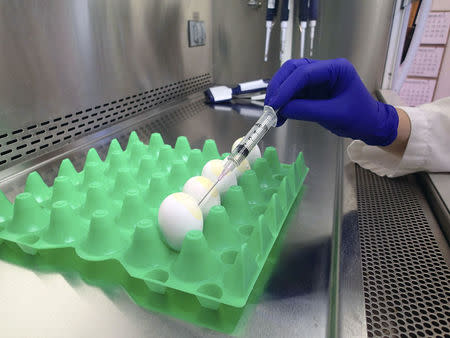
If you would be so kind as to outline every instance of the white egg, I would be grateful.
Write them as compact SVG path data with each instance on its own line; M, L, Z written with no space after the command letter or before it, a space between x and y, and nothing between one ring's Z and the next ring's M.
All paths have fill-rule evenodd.
M186 193L179 192L170 195L164 199L159 209L158 216L159 227L166 240L167 244L175 250L179 251L181 249L182 243L187 233L192 230L203 230L203 221L202 212L198 206L196 200Z
M201 176L196 176L189 179L185 184L183 188L183 192L189 195L195 199L198 203L212 187L214 183L209 179L205 177ZM211 208L216 205L220 205L221 202L219 192L215 187L205 199L200 206L204 218L206 216Z
M222 171L223 171L224 163L223 161L218 159L208 161L203 168L202 172L202 176L207 178L214 182L216 182ZM234 172L229 172L216 186L216 187L220 194L226 192L232 185L237 185L237 181L236 176Z
M248 162L249 160L250 165L253 164L256 159L261 157L261 152L259 147L257 146L259 145L254 145L256 146L252 149L247 157ZM242 138L243 137L241 137L234 142L232 146L232 150L241 142Z
M245 158L237 168L235 168L234 172L237 178L238 178L246 171L251 169L249 161L246 159ZM228 157L228 156L223 160L226 161Z

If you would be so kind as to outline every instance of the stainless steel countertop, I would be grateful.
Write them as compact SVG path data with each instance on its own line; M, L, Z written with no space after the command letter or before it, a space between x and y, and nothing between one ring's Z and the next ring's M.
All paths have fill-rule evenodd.
M336 220L336 208L340 208L340 202L336 204L338 175L342 144L334 135L317 125L305 122L290 121L282 127L270 132L261 143L261 148L271 145L276 146L281 162L293 162L299 152L303 151L306 163L310 170L305 182L306 190L302 201L290 221L280 259L261 299L248 319L242 319L242 335L256 337L322 337L327 335L330 313L330 279L333 224ZM65 337L95 336L99 337L146 336L170 337L189 336L221 336L220 333L197 327L185 322L140 308L121 289L105 290L84 284L78 277L66 278L59 274L45 274L0 261L0 324L2 336ZM48 156L22 165L0 174L0 187L11 201L17 193L22 191L28 169L35 166L46 182L52 184L62 157L69 157L79 171L89 147L96 147L102 158L112 137L118 137L123 146L126 140L123 136L140 127L139 136L147 142L150 132L160 132L166 143L173 145L178 135L186 135L193 147L201 148L205 139L214 138L221 153L228 151L233 141L244 134L255 121L256 117L244 116L234 110L209 107L203 104L199 96L195 96L160 111L158 115L142 115L88 137L62 149L55 157ZM157 123L175 111L181 111L174 123Z
M450 173L430 173L429 176L432 182L438 191L442 200L445 204L448 210L450 210Z

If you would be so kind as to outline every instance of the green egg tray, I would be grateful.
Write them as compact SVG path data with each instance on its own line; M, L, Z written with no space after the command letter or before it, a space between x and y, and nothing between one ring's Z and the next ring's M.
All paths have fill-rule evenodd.
M203 232L193 230L187 234L180 252L173 251L164 242L158 228L158 208L164 198L174 192L181 191L184 184L190 177L200 175L204 164L211 159L224 158L227 154L220 155L213 140L206 140L202 150L191 148L186 137L180 135L174 148L164 143L160 134L152 133L148 145L140 141L136 133L131 132L125 152L115 138L111 143L105 161L102 161L95 149L88 150L83 170L78 173L68 159L63 160L53 186L47 186L37 172L30 173L26 181L25 192L17 195L12 205L0 191L0 240L17 245L26 254L47 257L58 266L82 270L81 264L86 261L86 269L95 269L94 279L118 280L138 304L149 307L143 293L133 297L133 285L142 281L150 297L158 298L149 308L214 329L214 315L205 322L179 308L189 309L189 303L197 302L195 309L203 309L220 312L221 307L244 308L295 199L303 189L303 182L308 170L300 153L293 164L280 163L275 148L267 147L263 156L254 162L251 170L246 171L240 178L237 186L233 186L222 196L221 205L213 207L205 219Z

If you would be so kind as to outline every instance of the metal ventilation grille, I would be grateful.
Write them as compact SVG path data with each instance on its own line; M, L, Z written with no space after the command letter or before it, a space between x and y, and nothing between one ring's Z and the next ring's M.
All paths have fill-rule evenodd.
M368 337L380 336L387 337L450 337L450 271L439 248L420 203L423 198L419 189L404 177L395 179L382 178L356 166L358 213L360 234L364 292L365 300Z
M198 76L130 96L119 99L62 116L30 125L26 125L19 129L6 133L0 133L0 170L28 157L47 152L70 141L143 112L147 110L176 98L194 93L208 86L211 82L211 74L204 74Z
M198 100L186 103L175 108L166 111L160 114L155 115L141 121L138 126L134 125L130 127L122 129L107 137L103 137L94 143L82 149L78 149L74 152L68 154L68 157L76 169L80 172L84 167L88 150L92 147L96 150L100 157L105 160L112 138L117 138L122 148L126 148L131 131L136 131L141 141L148 143L150 137L153 132L159 132L163 134L173 126L198 114L210 109L205 105L203 100ZM45 165L45 169L39 169L39 172L42 176L46 184L53 185L53 179L58 175L59 165L51 164ZM15 196L23 191L23 185L20 184L16 185L8 185L8 194Z
M138 135L141 141L148 143L150 137L153 132L159 132L163 133L172 126L197 114L208 108L207 107L202 100L181 106L180 108L164 114L158 115L148 120L142 122L139 127L134 127L124 130L119 133L114 135L116 137L123 149L125 149L128 141L129 136L131 131L135 131ZM102 144L96 144L95 149L103 160L106 157L110 144L111 139L107 138L102 141ZM71 158L73 164L77 170L81 170L84 166L85 156L81 156L77 158Z

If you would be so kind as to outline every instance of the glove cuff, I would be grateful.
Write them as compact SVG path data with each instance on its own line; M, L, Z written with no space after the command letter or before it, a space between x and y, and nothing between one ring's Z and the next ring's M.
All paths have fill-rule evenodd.
M399 120L398 114L396 110L393 106L376 101L379 119L379 123L374 132L370 137L361 138L366 144L376 146L386 146L392 143L397 137L397 132L398 128Z
M386 116L385 125L386 135L380 146L386 146L392 143L397 137L399 121L398 113L396 109L391 105L382 103L380 101L380 105L382 105L386 112Z

